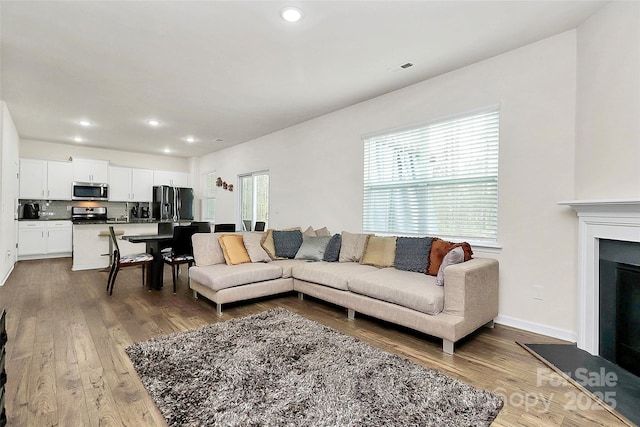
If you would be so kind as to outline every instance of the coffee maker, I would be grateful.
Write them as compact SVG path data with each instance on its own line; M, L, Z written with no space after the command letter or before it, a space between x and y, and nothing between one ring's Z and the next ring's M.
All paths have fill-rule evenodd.
M23 212L23 218L26 219L39 219L39 212L40 208L38 203L27 203L24 205Z

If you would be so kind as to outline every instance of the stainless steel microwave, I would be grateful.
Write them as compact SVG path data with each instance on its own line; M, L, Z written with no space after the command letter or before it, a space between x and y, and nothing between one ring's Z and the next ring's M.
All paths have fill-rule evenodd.
M72 191L72 200L83 200L104 201L108 201L108 184L102 183L95 183L73 182Z

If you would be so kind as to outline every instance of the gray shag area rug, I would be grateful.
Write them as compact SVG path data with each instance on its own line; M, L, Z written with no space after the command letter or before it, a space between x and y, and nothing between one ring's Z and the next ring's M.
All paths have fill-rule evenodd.
M466 384L434 370L425 368L396 355L390 354L284 309L275 309L254 315L213 324L194 330L131 345L126 350L145 386L170 426L489 426L502 408L503 402L498 396Z

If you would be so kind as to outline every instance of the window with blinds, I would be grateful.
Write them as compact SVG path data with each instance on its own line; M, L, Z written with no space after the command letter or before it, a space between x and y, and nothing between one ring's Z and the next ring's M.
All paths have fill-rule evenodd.
M482 242L497 242L499 113L498 108L494 108L447 120L364 138L364 182L363 229L368 232L425 235Z
M216 171L204 174L203 194L202 201L202 220L209 221L215 221L215 207L216 183Z

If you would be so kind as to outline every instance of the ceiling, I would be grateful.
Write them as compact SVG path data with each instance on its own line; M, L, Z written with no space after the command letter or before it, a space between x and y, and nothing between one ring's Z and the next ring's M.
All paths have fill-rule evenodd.
M21 138L161 155L168 148L169 155L182 157L201 156L284 128L577 27L605 3L580 1L290 1L4 1L0 2L1 63L0 98L7 103ZM292 25L279 17L281 8L293 4L303 9L303 20ZM414 66L396 71L389 70L410 61ZM84 128L77 122L88 119L93 125ZM151 118L161 122L154 128L146 123ZM84 140L80 144L72 140L79 136Z

